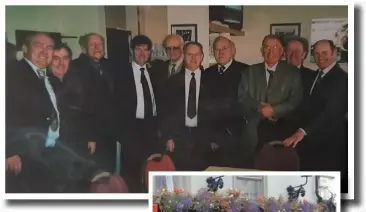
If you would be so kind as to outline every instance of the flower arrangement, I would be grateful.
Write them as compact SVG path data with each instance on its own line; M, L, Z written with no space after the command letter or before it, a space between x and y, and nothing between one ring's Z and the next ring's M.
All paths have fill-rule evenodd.
M254 200L249 199L246 194L238 190L229 189L225 192L213 192L206 189L200 189L196 195L192 195L177 187L174 191L170 192L166 189L162 189L154 196L153 201L158 204L161 212L330 212L325 204L313 204L305 200L299 201L289 201L282 197L276 198L272 197L268 198L261 196Z

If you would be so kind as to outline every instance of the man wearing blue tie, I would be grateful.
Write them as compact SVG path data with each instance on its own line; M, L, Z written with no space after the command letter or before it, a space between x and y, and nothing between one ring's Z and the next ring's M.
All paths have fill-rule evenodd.
M24 55L24 59L20 60L14 67L7 71L6 76L6 160L7 178L16 178L26 185L27 189L19 192L62 192L69 180L76 181L84 179L91 183L99 183L101 179L110 178L111 174L102 170L92 161L85 159L70 148L59 141L60 129L61 115L58 109L56 96L46 74L46 69L51 62L54 49L54 41L49 35L41 33L37 33L28 36L22 48Z

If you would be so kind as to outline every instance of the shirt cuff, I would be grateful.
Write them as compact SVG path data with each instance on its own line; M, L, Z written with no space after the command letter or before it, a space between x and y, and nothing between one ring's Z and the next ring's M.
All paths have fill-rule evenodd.
M303 135L307 135L306 131L304 129L300 128L298 129L300 130L305 134Z

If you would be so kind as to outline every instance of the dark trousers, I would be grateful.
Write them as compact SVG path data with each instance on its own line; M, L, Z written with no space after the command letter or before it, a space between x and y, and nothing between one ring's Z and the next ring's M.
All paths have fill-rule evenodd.
M207 158L212 154L212 151L210 145L206 140L199 127L194 127L192 128L188 127L184 127L180 129L179 136L174 139L175 145L174 151L171 155L177 171L202 171L206 169L210 165L211 165Z
M8 144L15 147L14 143L18 145L22 145L22 151L20 155L23 165L23 169L21 172L23 180L30 182L30 184L38 184L31 181L37 178L40 180L40 184L46 179L55 182L49 184L54 185L49 188L50 192L54 191L57 192L63 192L68 182L73 182L83 180L90 181L93 175L98 171L98 167L96 163L83 157L71 148L57 140L55 146L45 148L45 142L46 138L45 134L36 130L27 130L18 131L18 136L8 140ZM36 193L40 185L29 185L29 183L27 183L32 189ZM33 172L37 166L38 172Z
M258 145L258 149L259 149L264 145L262 144L268 143L274 141L283 141L290 136L291 136L294 131L293 127L291 125L292 122L282 119L280 119L274 122L267 119L261 119L259 123L257 128L258 140L259 141Z
M125 180L128 186L130 193L142 193L143 191L142 179L144 166L143 166L150 155L156 153L162 153L163 149L158 144L158 133L152 119L147 119L145 120L134 120L136 121L132 131L127 133L129 134L122 139L121 140L121 175Z

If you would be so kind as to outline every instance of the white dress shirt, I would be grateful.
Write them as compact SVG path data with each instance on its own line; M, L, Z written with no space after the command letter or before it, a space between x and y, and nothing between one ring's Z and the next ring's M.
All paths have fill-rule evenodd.
M198 114L198 108L199 96L201 77L201 71L199 68L192 72L195 73L196 87L196 107L197 115L192 119L187 116L188 103L188 99L189 93L190 82L192 78L192 74L191 76L192 71L185 69L185 125L188 127L197 127L198 123L198 118L197 120Z
M224 72L228 69L226 68L229 68L233 61L233 59L231 59L228 63L222 66L223 65L218 65L218 71L220 72L221 67L224 67L223 73Z
M270 75L267 70L269 70L275 72L276 70L276 68L278 64L278 61L274 66L270 67L265 63L265 69L266 77L267 85L269 80Z
M145 64L142 66L136 64L133 60L132 65L133 71L136 89L137 99L136 118L139 119L144 119L145 115L144 108L144 97L143 90L141 82L141 73L140 68L144 68L144 74L148 83L149 88L151 95L152 104L153 112L153 116L157 116L156 110L156 106L154 94L152 87L151 81Z
M323 70L322 69L323 75L320 77L323 78L336 64L336 62L333 63L328 67ZM316 82L317 82L318 79L320 75L320 70L319 68L318 73L313 83L310 91L310 95L311 95Z

